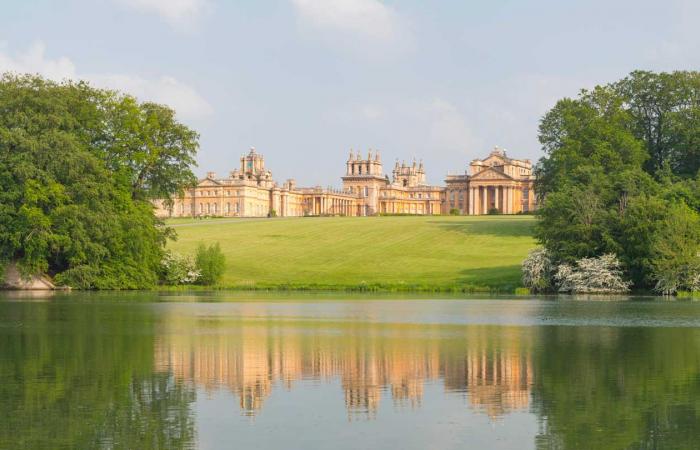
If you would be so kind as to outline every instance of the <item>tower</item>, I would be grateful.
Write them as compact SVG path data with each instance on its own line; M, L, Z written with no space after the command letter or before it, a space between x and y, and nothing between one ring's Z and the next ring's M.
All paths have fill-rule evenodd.
M381 187L386 185L387 181L383 173L383 168L381 158L379 151L375 151L373 156L370 148L366 159L362 159L359 151L356 155L351 149L349 158L346 164L346 174L342 177L344 190L355 193L364 198L365 202L364 215L371 215L379 212L379 192Z

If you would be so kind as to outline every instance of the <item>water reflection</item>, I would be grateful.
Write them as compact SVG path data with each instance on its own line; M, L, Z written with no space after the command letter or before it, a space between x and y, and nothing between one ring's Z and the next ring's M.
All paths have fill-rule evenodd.
M532 328L480 326L448 328L432 326L420 327L385 324L380 325L356 324L350 327L338 324L280 322L253 324L227 320L195 319L188 322L181 317L179 321L167 321L155 346L155 367L158 372L172 373L177 380L193 382L208 392L226 388L239 399L240 410L246 415L255 415L275 389L292 389L299 380L325 381L339 379L348 415L374 417L381 404L383 391L388 393L394 406L418 408L423 402L425 383L442 383L445 392L462 394L469 406L496 418L515 410L526 410L529 404L533 375L531 352Z
M270 302L222 304L141 303L55 299L44 302L12 300L0 304L0 448L218 448L232 446L263 448L457 448L469 442L476 448L597 449L659 448L697 448L700 432L700 305L690 303L449 301L445 302Z

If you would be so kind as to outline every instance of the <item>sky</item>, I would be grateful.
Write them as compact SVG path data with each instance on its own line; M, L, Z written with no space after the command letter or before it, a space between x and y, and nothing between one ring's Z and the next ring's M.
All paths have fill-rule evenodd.
M542 155L536 132L540 118L561 98L576 96L580 89L618 80L633 70L696 70L700 64L700 2L696 0L528 0L439 0L85 0L0 0L0 71L33 72L52 79L86 79L96 86L122 90L144 101L155 101L173 106L179 119L200 133L197 174L213 171L222 176L239 165L239 157L254 145L279 183L294 177L301 186L339 186L349 151L380 150L385 172L390 173L395 160L424 160L429 183L440 184L447 173L464 173L472 159L485 157L495 145L506 149L510 157L538 160Z

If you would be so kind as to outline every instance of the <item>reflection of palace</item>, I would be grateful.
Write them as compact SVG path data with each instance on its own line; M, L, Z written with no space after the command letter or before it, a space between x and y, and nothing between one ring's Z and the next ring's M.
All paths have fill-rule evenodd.
M440 341L425 342L408 339L368 337L348 340L347 336L336 339L324 335L322 340L313 336L285 333L278 329L244 325L233 335L210 334L189 336L175 335L159 340L156 349L156 363L159 371L171 371L176 379L193 382L208 391L225 387L238 397L241 410L246 414L255 415L276 386L292 389L298 380L338 380L343 389L346 408L351 415L375 416L383 395L389 395L396 406L418 407L422 404L425 382L442 380L446 391L467 394L470 406L495 417L528 407L533 377L529 353L520 347L523 336L510 336L497 343L483 341L482 335L470 333L457 351L453 346L441 348Z
M240 159L240 167L230 172L228 177L220 178L212 171L194 187L185 191L183 197L173 198L173 206L166 208L163 201L156 201L157 214L162 217L185 217L208 216L243 217L326 215L361 216L379 214L402 214L425 215L446 214L453 210L472 215L486 214L494 210L506 214L532 211L535 207L531 161L508 158L504 150L495 148L486 159L472 161L468 171L461 175L447 175L446 187L427 185L424 163L399 164L398 159L393 167L391 180L385 173L379 152L369 152L366 158L351 151L346 166L342 190L298 187L293 179L288 180L280 186L273 180L271 171L265 168L264 157L252 149Z

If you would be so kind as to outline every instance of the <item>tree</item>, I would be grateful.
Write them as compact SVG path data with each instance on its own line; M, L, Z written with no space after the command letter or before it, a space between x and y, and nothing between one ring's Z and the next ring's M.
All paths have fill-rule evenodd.
M107 114L112 123L107 129L104 137L105 143L105 158L110 168L116 172L123 172L131 184L133 199L164 199L168 202L176 194L180 194L184 186L195 184L196 179L190 168L195 165L195 157L198 146L198 133L175 121L175 112L166 106L147 102L139 104L133 97L114 95L109 98Z
M682 203L671 206L667 212L654 236L652 251L653 255L652 271L656 290L664 294L671 294L683 289L690 291L698 290L698 279L700 275L700 215Z
M527 258L522 262L522 280L524 285L534 292L544 292L552 288L552 277L554 269L551 258L546 249L539 247L530 251Z
M700 73L696 72L679 71L670 73L656 73L645 71L636 71L611 86L623 100L624 108L632 116L634 124L632 131L644 144L649 155L644 167L650 174L658 174L667 163L675 173L684 177L693 177L700 168L700 92Z
M583 258L594 258L610 253L618 256L623 270L637 288L652 288L657 282L655 259L661 254L653 248L666 214L672 214L676 205L685 204L700 212L698 137L696 116L700 119L700 73L692 72L661 73L635 72L619 82L581 92L577 99L562 99L542 118L539 137L545 154L536 167L536 190L540 206L536 236L551 255L555 264L573 264Z
M198 281L202 284L207 285L211 285L216 284L224 273L226 264L224 255L220 248L220 244L217 242L208 246L203 243L199 244L196 252L195 261L196 267L200 274Z
M36 76L3 75L0 79L0 232L0 262L16 261L23 274L50 273L58 282L81 288L140 288L152 286L156 281L165 242L170 233L154 215L149 199L155 193L172 192L193 176L189 166L192 144L196 149L196 134L182 132L194 140L178 151L177 144L145 146L142 142L166 142L161 136L169 127L182 128L162 106L156 109L166 116L157 127L135 122L127 133L125 122L114 119L127 103L147 114L154 107L140 104L130 97L94 88L83 82L54 83ZM135 184L135 168L144 166L144 182ZM135 133L141 139L128 142L114 138ZM128 162L133 158L138 161L139 148L146 163L139 165ZM166 173L173 173L175 183L161 181Z

